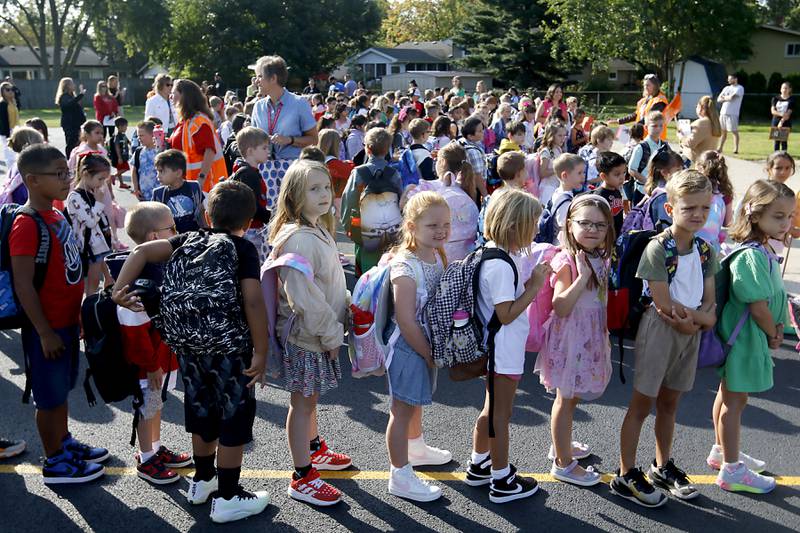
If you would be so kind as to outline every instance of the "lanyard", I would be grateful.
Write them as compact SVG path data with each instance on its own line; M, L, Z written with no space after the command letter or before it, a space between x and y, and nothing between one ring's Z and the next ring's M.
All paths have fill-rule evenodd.
M273 135L280 115L282 110L283 104L281 101L273 113L273 109L272 105L268 105L268 131L269 135Z

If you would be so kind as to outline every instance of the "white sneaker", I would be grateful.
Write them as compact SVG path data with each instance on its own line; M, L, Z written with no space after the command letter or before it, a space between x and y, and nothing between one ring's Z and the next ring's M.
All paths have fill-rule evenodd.
M188 502L193 505L205 504L212 493L218 490L218 478L216 476L209 481L196 481L192 478L188 479L189 483L189 487L186 494Z
M745 464L746 467L753 472L760 473L766 469L766 465L765 461L756 459L740 451L739 456L739 461ZM707 458L707 464L712 468L719 471L724 461L722 446L714 444Z
M399 469L393 468L389 478L388 489L389 493L396 496L419 502L428 502L438 499L442 493L441 488L420 479L413 470L410 463Z
M576 460L581 460L589 457L592 453L591 447L589 445L576 441L572 441L572 458ZM551 443L548 453L547 457L550 462L556 459L553 445Z
M267 506L269 502L269 496L267 492L263 491L258 491L254 493L246 491L240 487L238 493L229 500L219 497L212 498L212 506L210 516L213 522L218 523L230 522L246 518L261 513Z
M427 445L421 436L419 439L408 439L408 461L413 467L422 466L437 466L446 464L452 461L452 452Z

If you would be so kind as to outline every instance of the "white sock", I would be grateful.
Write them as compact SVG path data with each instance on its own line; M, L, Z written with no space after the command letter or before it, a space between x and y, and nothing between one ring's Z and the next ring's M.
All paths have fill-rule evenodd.
M390 465L390 473L393 475L397 472L405 469L411 464L409 463L408 463L402 467L395 467L394 465Z
M510 473L510 465L504 468L499 470L491 469L491 478L495 480L500 480L506 478Z
M162 445L160 440L159 440L152 442L153 450L157 452L161 447Z
M717 452L721 452L722 450L722 446L718 444L714 444L712 447L712 451Z
M481 465L489 456L489 452L481 453L477 452L473 450L471 453L471 462L476 465Z
M730 472L735 472L743 463L739 462L733 463L722 462L722 469L726 469Z
M141 463L145 463L146 462L155 455L156 452L152 450L148 452L142 451L140 449L140 459Z
M412 439L408 439L408 442L409 446L413 446L424 447L425 445L424 435L421 434L419 437Z

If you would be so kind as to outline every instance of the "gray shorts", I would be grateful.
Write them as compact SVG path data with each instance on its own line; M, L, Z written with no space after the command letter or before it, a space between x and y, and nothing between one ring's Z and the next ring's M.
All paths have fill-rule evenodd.
M637 334L635 348L635 365L634 388L640 393L653 398L657 397L661 386L677 391L688 392L693 388L696 372L701 333L686 335L679 333L659 317L654 307L649 307L642 318Z
M724 114L719 116L720 120L721 127L724 131L733 132L738 132L739 116Z

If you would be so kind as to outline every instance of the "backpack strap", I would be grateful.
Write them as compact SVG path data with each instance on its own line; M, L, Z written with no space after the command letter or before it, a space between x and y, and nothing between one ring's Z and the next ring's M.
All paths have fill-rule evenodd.
M677 271L678 266L679 256L677 245L671 231L668 229L655 237L664 249L665 253L665 265L668 277L668 284L672 282Z
M137 170L138 173L140 166L140 158L143 148L142 144L135 149L133 154L134 166Z
M157 202L166 204L167 186L161 186L154 189L153 194L153 200Z

